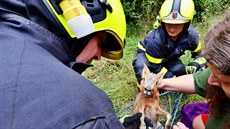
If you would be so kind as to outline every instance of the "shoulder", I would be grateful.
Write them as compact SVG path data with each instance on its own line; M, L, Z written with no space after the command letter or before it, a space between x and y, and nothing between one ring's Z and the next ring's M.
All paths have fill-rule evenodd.
M104 120L109 121L116 120L116 118L112 119L107 118L110 116L115 116L115 112L111 101L106 93L93 84L93 83L58 61L53 58L47 54L39 55L39 53L34 53L34 58L29 58L26 60L35 59L36 57L36 60L32 62L24 62L22 63L28 67L25 69L20 71L21 74L17 77L20 79L20 84L18 84L17 93L22 96L17 96L17 100L23 102L17 107L17 114L18 118L23 118L15 121L18 124L23 128L32 128L35 126L42 128L72 128L76 126L80 125L85 121L89 121L104 118ZM27 91L26 96L31 99L24 99L24 91ZM53 113L54 114L58 114L58 117L54 117ZM21 108L28 109L26 110L18 110ZM12 112L15 109L7 109ZM53 123L48 123L52 119ZM10 117L9 119L3 122L9 121ZM46 59L42 58L46 56Z
M199 43L199 37L197 31L193 28L190 27L188 30L188 42L191 43L192 46L197 46Z
M194 73L193 75L195 80L202 79L203 80L207 80L211 73L210 69L208 68L204 70L203 71Z
M150 38L155 39L155 38L159 39L160 37L164 37L165 36L165 32L162 27L158 27L157 29L154 29L149 32L148 33L146 36L146 38Z
M194 82L197 94L202 95L200 96L204 96L206 87L208 86L208 79L211 73L210 69L208 68L200 72L198 72L193 74Z
M195 29L190 27L188 30L188 34L190 39L194 39L192 40L198 39L198 33Z
M158 27L157 29L154 29L149 32L146 36L145 39L144 39L147 44L145 45L151 44L155 46L157 46L162 45L165 41L165 32L162 27Z

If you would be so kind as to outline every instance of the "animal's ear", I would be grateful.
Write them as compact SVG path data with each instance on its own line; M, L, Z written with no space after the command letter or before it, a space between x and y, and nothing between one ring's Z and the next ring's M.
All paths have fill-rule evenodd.
M142 71L142 78L143 78L150 73L150 71L148 67L147 67L145 63Z
M161 83L162 80L164 75L164 72L160 72L156 75L157 77L157 81L158 79L157 84Z

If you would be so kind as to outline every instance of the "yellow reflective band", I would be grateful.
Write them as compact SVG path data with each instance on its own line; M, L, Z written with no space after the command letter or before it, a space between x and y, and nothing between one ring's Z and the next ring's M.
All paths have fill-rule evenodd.
M146 53L145 54L148 60L152 63L158 64L162 63L163 59L155 58Z
M163 73L163 77L167 72L168 71L164 66L159 73L163 72L161 73Z
M137 81L136 83L138 88L140 88L140 85Z
M197 48L192 52L197 52L201 50L201 43L199 41Z
M139 48L144 51L146 51L146 50L139 42L138 47Z
M46 0L46 1L54 14L61 23L68 33L72 38L77 37L75 35L70 29L67 24L65 17L62 15L58 15L56 11L53 7L51 3L50 4L49 0Z
M87 14L87 12L85 8L81 3L80 0L64 0L60 2L60 6L63 11L63 14L67 21L75 17L82 15Z

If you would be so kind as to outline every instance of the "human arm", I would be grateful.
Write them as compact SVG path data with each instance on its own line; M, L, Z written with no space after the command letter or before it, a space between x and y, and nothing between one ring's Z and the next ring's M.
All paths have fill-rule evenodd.
M194 81L193 75L191 74L186 74L188 75L184 75L174 78L170 78L162 79L162 81L159 87L157 88L160 90L166 90L178 92L185 93L190 93L188 94L196 93Z

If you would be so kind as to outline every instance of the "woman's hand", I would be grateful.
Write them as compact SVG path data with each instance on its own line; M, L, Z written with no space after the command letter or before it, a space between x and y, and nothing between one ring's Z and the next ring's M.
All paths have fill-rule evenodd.
M179 122L177 122L176 125L173 125L173 129L190 129L183 124L184 123Z

